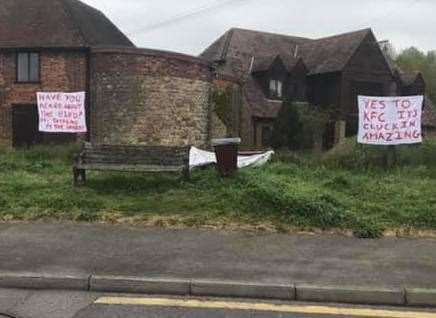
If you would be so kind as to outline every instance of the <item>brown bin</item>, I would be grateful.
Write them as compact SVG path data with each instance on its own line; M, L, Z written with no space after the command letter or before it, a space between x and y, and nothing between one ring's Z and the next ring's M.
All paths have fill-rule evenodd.
M238 147L241 142L241 138L230 138L228 139L216 139L212 140L212 146L214 147L217 161L217 169L219 174L223 177L227 177L233 175L237 171Z

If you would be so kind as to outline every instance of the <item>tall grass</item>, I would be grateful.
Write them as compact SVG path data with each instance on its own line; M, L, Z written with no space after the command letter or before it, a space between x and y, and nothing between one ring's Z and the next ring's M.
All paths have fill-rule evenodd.
M140 222L156 218L170 219L172 224L182 223L189 226L220 223L220 227L235 223L244 224L271 224L278 229L291 228L312 229L317 228L328 229L335 228L352 230L359 237L378 237L387 229L409 228L424 229L436 229L436 143L428 140L423 146L406 146L398 149L396 166L389 169L383 169L383 150L376 148L364 148L349 140L318 159L306 154L281 153L269 164L261 168L241 170L234 178L220 179L213 168L194 172L192 180L187 182L177 175L157 174L90 173L87 187L76 188L72 186L71 166L74 155L78 150L77 146L38 147L26 150L0 150L0 220L63 219L81 221L119 220L127 218Z

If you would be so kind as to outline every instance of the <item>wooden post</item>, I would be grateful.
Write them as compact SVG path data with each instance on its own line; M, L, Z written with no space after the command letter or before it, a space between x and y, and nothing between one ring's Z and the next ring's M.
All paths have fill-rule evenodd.
M190 181L191 179L191 171L189 167L184 169L183 168L182 175L184 180L186 181Z
M390 168L394 167L397 163L397 149L395 145L391 145L386 147L385 156L385 164L386 168Z

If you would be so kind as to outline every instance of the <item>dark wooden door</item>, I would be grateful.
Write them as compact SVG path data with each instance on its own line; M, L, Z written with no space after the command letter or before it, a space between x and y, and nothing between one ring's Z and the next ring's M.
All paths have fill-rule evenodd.
M13 139L13 147L28 147L42 142L42 135L39 131L38 126L38 114L36 105L14 105L12 109L12 117Z

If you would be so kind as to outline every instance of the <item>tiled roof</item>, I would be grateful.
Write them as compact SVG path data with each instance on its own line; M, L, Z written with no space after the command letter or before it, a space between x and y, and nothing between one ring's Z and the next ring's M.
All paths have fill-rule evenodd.
M418 80L420 79L421 73L417 72L405 72L397 68L396 73L399 78L404 86L408 86L413 84Z
M255 72L267 71L276 59L280 58L281 61L285 67L287 71L291 72L297 64L301 59L293 57L294 56L287 56L283 57L279 55L272 55L270 56L263 56L255 57L254 60L252 71L252 73Z
M243 76L247 74L249 69L252 56L261 58L280 55L282 57L287 57L292 58L295 56L302 59L308 68L310 74L315 74L339 71L343 69L356 50L365 38L373 32L369 29L313 40L305 38L241 29L231 29L222 36L206 50L202 54L202 56L212 61L225 61L220 68L220 72L239 76Z
M77 0L1 0L0 11L0 48L19 48L74 47L74 48L98 46L133 46L132 42L101 12Z
M300 55L310 71L310 74L317 74L341 71L346 65L349 60L362 42L372 31L368 29L358 31L305 42L301 45L299 54Z

